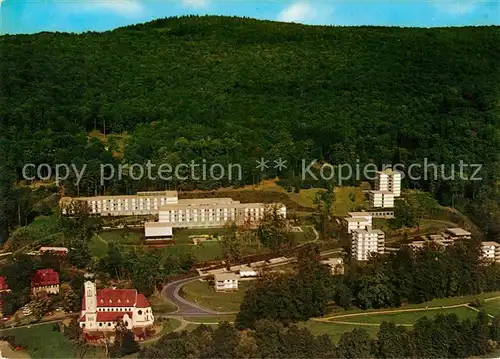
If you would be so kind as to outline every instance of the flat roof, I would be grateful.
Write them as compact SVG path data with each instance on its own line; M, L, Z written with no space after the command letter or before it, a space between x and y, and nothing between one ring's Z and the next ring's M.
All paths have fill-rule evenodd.
M361 217L356 218L348 217L344 219L348 222L353 222L368 221L368 219L364 218L359 218Z
M240 271L254 271L255 273L255 269L252 268L246 265L241 265L239 268Z
M183 203L179 202L175 204L166 204L159 207L159 211L165 211L170 209L189 208L195 208L199 209L204 207L211 208L264 208L272 206L285 207L280 203L241 203L237 201L233 202L215 202L211 201L207 202L205 201L201 201L194 203Z
M366 229L353 229L352 232L360 233L365 234L374 233L378 234L382 234L384 233L382 230L378 229L374 229L369 226L367 226Z
M371 213L369 212L348 212L348 215L352 217L359 216L357 217L371 216Z
M386 168L385 170L376 172L378 174L389 174L387 175L394 174L401 174L401 172L393 170L392 168Z
M177 191L157 191L153 192L138 192L134 195L117 195L103 196L81 197L69 197L67 196L60 199L61 202L75 200L79 201L88 200L98 200L121 199L126 199L146 197L164 197L164 196L177 198L178 196Z
M470 236L471 234L471 233L461 228L457 227L455 228L447 228L446 231L454 235L461 236Z
M239 275L232 273L216 273L215 275L214 273L214 278L216 281L231 280L237 280L241 277Z
M500 246L500 244L496 242L492 241L486 241L481 243L483 244L481 245L486 246Z
M159 222L145 222L144 225L145 228L159 228L168 227L172 227L172 225L171 223Z

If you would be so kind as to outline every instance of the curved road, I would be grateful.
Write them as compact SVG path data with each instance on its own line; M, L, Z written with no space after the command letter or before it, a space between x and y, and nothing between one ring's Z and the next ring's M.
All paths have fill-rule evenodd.
M198 280L203 277L197 276L199 277L194 277L183 279L169 283L163 288L161 295L168 300L177 306L178 310L169 314L169 315L184 316L191 316L195 317L206 316L210 317L222 315L227 314L234 314L234 312L219 312L208 309L188 301L180 296L179 291L184 284Z

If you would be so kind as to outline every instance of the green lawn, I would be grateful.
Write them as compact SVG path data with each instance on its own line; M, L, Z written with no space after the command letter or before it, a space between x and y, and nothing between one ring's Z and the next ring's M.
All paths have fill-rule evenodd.
M40 325L34 325L29 328L21 328L7 329L0 331L1 335L9 336L11 335L15 337L16 343L25 348L25 349L32 358L39 358L43 359L48 358L70 358L74 357L74 349L71 341L60 332L52 330L54 324L44 324Z
M158 334L161 336L165 334L167 334L173 331L178 328L181 324L182 323L178 320L173 318L165 318L163 323L163 327L160 333Z
M94 235L91 240L90 247L91 255L96 257L101 258L105 257L107 255L108 247L108 242L107 242L99 235Z
M361 326L346 324L333 324L320 322L312 320L298 323L298 327L304 327L310 330L315 336L326 334L330 337L333 342L337 343L343 333L351 331L356 328L362 328L366 330L372 338L375 338L378 332L379 328L378 326Z
M331 318L332 321L350 322L357 323L380 324L385 321L403 325L404 324L414 324L419 319L423 317L433 318L439 314L456 314L459 319L472 319L476 317L478 313L474 310L466 307L434 310L426 310L411 312L390 313L386 314L362 315L350 317Z
M186 284L182 287L185 298L207 308L222 312L227 312L238 311L244 295L245 290L249 288L252 284L250 281L239 282L239 290L235 292L215 292L214 288L207 282L195 281Z
M470 303L476 299L482 300L495 297L500 296L500 291L490 292L474 295L458 297L441 298L418 304L411 304L399 309L418 308L425 308L426 306L430 307L447 306ZM328 317L336 315L355 313L365 312L382 311L379 309L374 309L364 310L357 308L346 310L340 308L336 308L330 312L325 316ZM383 310L387 310L389 311L396 308L388 308Z
M155 313L170 313L174 312L178 309L177 306L169 301L159 297L150 297L148 299L151 305L154 314Z
M223 236L224 234L229 233L230 229L228 228L207 228L203 229L174 229L173 238L177 244L192 244L192 240L189 236L200 235L211 235L215 237L219 236Z
M108 242L115 242L126 245L137 245L141 244L141 237L144 235L142 230L118 229L113 229L111 230L107 230L101 233L101 237Z
M333 209L334 215L339 216L346 216L348 212L355 210L357 206L368 206L368 203L365 198L365 195L360 187L341 186L343 187L335 187L335 199L333 205Z
M500 315L500 298L485 302L482 303L484 308L488 314L495 316Z
M332 323L328 323L311 320L299 323L299 327L306 327L316 335L328 334L333 342L338 342L343 332L351 331L356 328L360 328L364 329L374 338L377 334L379 329L379 325L384 321L392 322L399 325L409 324L413 324L420 318L426 316L432 318L439 314L449 314L454 313L461 319L472 319L476 317L477 312L469 308L463 307L449 309L424 311L414 312L408 312L387 314L375 315L364 315L352 317L343 317L336 319L332 319L333 321L350 322L354 324ZM360 325L355 323L362 323L368 325Z

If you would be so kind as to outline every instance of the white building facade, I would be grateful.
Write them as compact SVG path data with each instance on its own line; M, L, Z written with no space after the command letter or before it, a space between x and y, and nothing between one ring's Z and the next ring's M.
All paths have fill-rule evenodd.
M349 212L347 217L345 219L347 226L347 232L350 233L354 230L360 229L364 229L367 227L372 226L372 215L368 212Z
M373 208L390 208L394 207L394 200L401 195L401 182L402 176L400 172L394 171L391 169L387 169L376 173L375 190L370 191L370 203Z
M176 191L164 191L162 192L140 192L133 196L115 196L81 197L75 198L65 197L61 199L60 206L63 214L67 214L67 206L73 201L83 201L87 203L92 214L104 216L158 215L158 221L145 223L145 239L159 239L172 236L172 228L196 228L223 227L231 223L239 225L247 224L252 227L256 226L268 210L275 210L286 219L286 207L279 203L266 204L262 203L241 203L230 198L179 199Z
M214 275L214 282L215 290L218 291L234 291L238 290L239 275L232 273L218 273Z
M485 260L493 262L500 262L500 245L496 242L489 241L487 242L482 242L482 256Z
M385 241L385 235L383 231L376 229L372 229L370 226L365 229L358 229L352 231L351 247L351 252L353 257L360 261L364 261L368 260L370 253L384 253Z
M67 206L73 201L81 201L86 202L91 212L89 213L104 216L121 216L148 215L157 214L160 206L178 202L178 196L176 191L159 191L155 192L139 192L135 195L111 196L81 197L63 197L60 201L60 207L63 214L67 214Z

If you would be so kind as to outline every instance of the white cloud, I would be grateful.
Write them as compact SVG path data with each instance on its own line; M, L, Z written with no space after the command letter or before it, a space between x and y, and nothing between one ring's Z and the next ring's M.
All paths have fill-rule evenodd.
M331 23L331 19L330 16L333 11L333 7L326 6L320 3L316 3L315 6L307 2L301 2L297 2L290 5L281 11L278 16L278 21L286 22L290 22L310 24L322 24Z
M203 8L207 6L209 2L208 0L182 0L182 4L188 7L195 8Z
M431 0L431 3L440 11L452 15L463 15L467 14L471 12L476 8L477 0Z
M109 12L125 16L134 16L142 14L144 10L143 5L137 0L104 0L100 1L99 0L95 1L91 1L80 3L82 5L81 9L89 11L102 11Z

